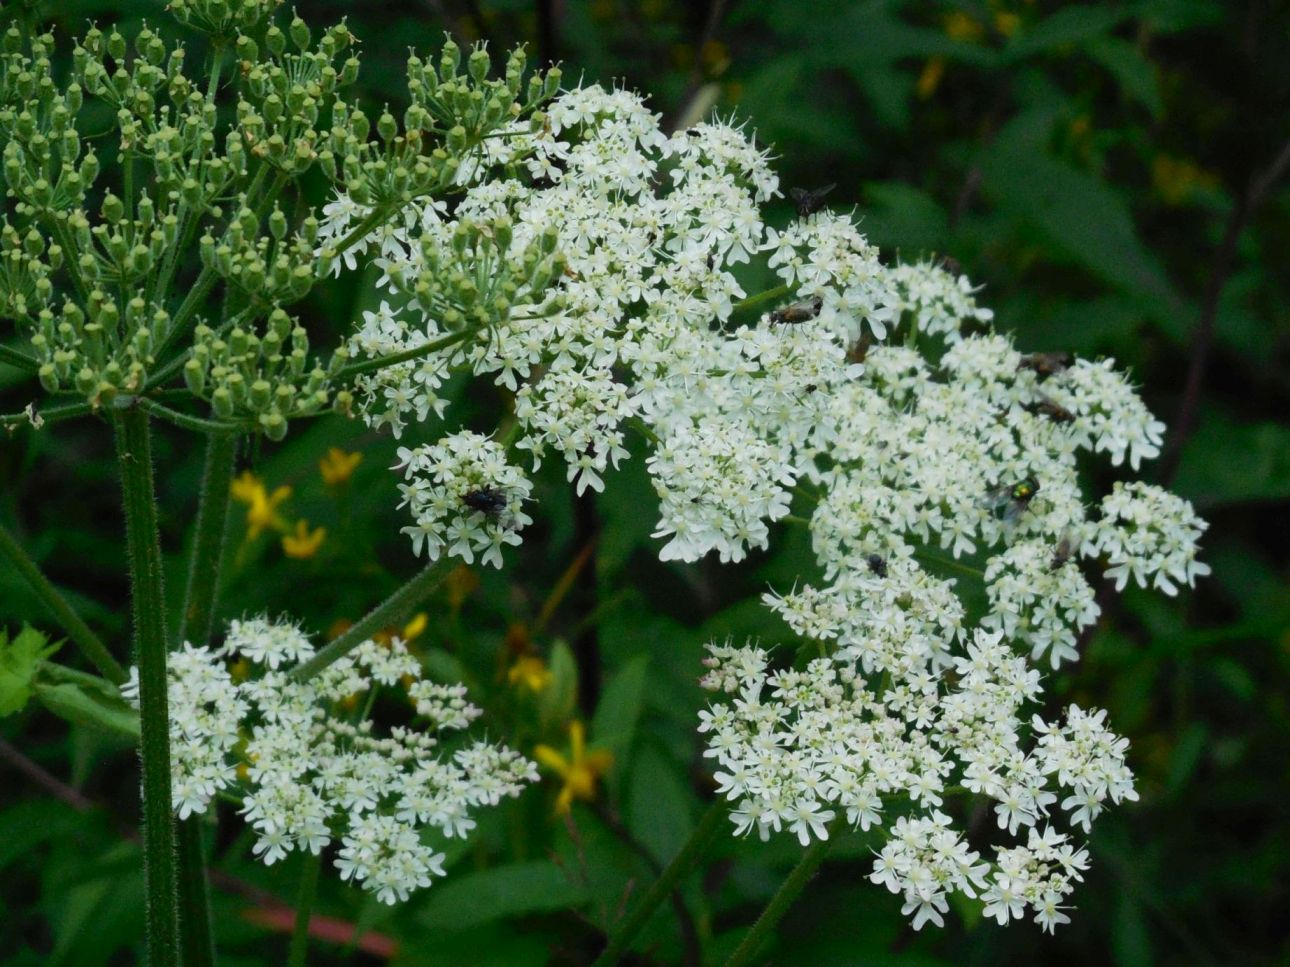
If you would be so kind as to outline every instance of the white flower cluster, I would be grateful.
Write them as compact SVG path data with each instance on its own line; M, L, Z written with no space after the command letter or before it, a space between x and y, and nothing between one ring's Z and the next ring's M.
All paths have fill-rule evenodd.
M235 796L258 837L252 851L270 866L296 849L317 854L339 838L335 866L343 879L355 881L383 903L395 903L442 874L443 855L426 843L426 829L447 837L465 837L475 825L471 813L514 796L536 778L536 766L508 748L484 742L452 741L453 752L441 747L450 732L465 728L480 712L465 701L464 687L434 684L420 679L420 664L397 638L388 645L367 641L308 681L296 680L290 672L315 653L307 637L293 624L254 619L231 623L224 645L215 649L188 645L170 656L169 687L173 806L180 818L205 812L216 795ZM379 736L368 718L346 710L357 699L370 701L377 687L396 688L428 723L428 731L400 725ZM230 666L257 665L259 675L232 674ZM124 693L137 703L137 671Z
M482 563L502 567L501 547L522 542L517 531L532 520L521 508L531 491L531 484L519 469L507 463L503 446L472 432L462 432L444 438L436 444L398 450L399 464L408 482L398 485L404 499L400 506L409 506L415 523L402 529L412 537L414 553L420 554L423 546L429 559L437 560L443 552L471 564L479 553Z
M840 821L869 829L912 802L921 815L895 818L879 879L903 895L916 924L940 923L952 890L982 897L1004 921L1028 909L1050 929L1085 860L1050 824L1058 816L1084 829L1107 804L1134 798L1123 742L1102 728L1102 714L1071 709L1056 730L1030 717L1040 698L1040 670L1077 659L1079 638L1099 617L1089 573L1100 564L1121 587L1130 579L1171 592L1209 570L1195 559L1203 525L1185 501L1141 484L1118 485L1100 506L1083 493L1079 462L1093 452L1135 469L1159 453L1163 429L1112 360L1074 360L1061 353L1023 353L996 331L969 280L932 262L887 267L850 218L804 206L786 227L766 226L760 207L779 192L767 155L741 129L718 121L668 135L636 95L589 86L556 97L541 128L490 141L460 173L457 205L415 207L356 245L381 267L382 303L351 341L355 355L399 360L360 385L360 408L371 424L393 427L447 413L440 387L454 368L488 376L515 395L515 448L538 464L554 450L578 490L597 489L628 454L626 433L639 430L660 509L655 533L664 560L693 561L711 552L730 562L768 545L776 521L808 519L818 573L765 600L817 658L807 662L731 645L714 646L705 684L726 694L701 719L738 832L790 832L806 844ZM413 546L500 565L502 545L515 543L528 485L490 440L461 432L403 455ZM985 796L1002 831L1031 840L981 861L949 824L950 796ZM322 235L336 240L368 213L342 198L331 207ZM751 297L742 286L760 273L776 285Z

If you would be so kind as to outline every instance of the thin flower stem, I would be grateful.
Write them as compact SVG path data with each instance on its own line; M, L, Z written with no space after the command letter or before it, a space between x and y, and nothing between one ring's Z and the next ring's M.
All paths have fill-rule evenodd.
M50 424L64 420L91 414L94 410L89 404L84 402L63 405L44 410L38 410L35 414L37 418L45 424ZM0 415L0 427L11 430L23 424L27 424L31 422L26 412Z
M784 915L796 900L828 854L838 828L836 821L831 828L829 838L817 840L808 847L797 864L758 918L751 930L726 962L726 967L742 967L756 956Z
M310 679L386 626L404 618L438 587L448 572L447 557L428 565L343 634L322 649L310 660L293 671L293 677L302 681Z
M305 854L298 897L296 903L294 927L291 939L287 964L291 967L303 967L307 962L308 941L312 910L316 896L321 863L321 854Z
M732 312L740 312L748 310L783 297L789 294L791 288L787 285L780 285L755 294L735 303Z
M8 559L16 572L22 575L62 628L103 676L114 684L119 684L127 678L126 672L111 654L104 643L78 615L63 595L48 579L6 528L0 525L0 555Z
M196 532L191 553L185 597L177 640L205 644L211 637L227 528L230 488L235 464L237 436L225 433L211 433L207 438L204 467L196 520ZM178 837L179 900L181 905L180 940L185 967L211 967L214 963L214 945L210 911L209 886L202 843L202 819L193 816L179 822Z
M199 645L207 643L211 637L226 535L231 484L233 480L238 437L230 433L212 433L207 436L204 467L198 505L195 530L178 641L188 641Z
M608 967L618 963L635 937L646 924L662 902L669 897L682 877L686 875L706 850L708 844L727 814L726 802L719 797L713 802L681 849L646 893L613 933L603 951L594 963L593 967Z
M169 735L167 653L163 567L159 541L148 413L133 406L115 413L117 451L125 514L135 640L134 657L139 670L143 809L143 830L148 962L153 967L176 967L179 963L177 898L175 864L176 842L172 815Z
M147 397L136 397L133 402L139 408L182 429L214 435L230 435L250 429L249 425L233 421L213 420L192 416L167 407Z
M336 380L344 380L363 373L378 370L423 357L439 350L450 347L466 340L474 333L468 329L446 335L417 347L387 356L374 357L346 365L340 369L336 376Z
M20 351L7 346L0 345L0 362L6 363L16 368L33 373L39 369L39 362L34 358Z

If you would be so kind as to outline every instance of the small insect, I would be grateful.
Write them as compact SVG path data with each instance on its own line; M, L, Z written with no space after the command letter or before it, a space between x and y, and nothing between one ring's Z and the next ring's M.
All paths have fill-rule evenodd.
M886 560L880 555L876 554L867 555L866 564L870 572L880 578L885 578L888 574L888 568Z
M501 491L492 487L483 487L461 494L461 501L472 510L480 513L490 520L497 522L501 521L507 505L506 495Z
M775 310L769 314L770 321L775 324L800 324L811 320L817 317L822 309L823 302L822 297L816 296L810 299L790 304Z
M803 218L807 217L816 212L822 207L823 199L836 187L836 183L832 183L813 190L809 190L795 187L790 189L790 196L795 204L798 215Z
M1017 368L1034 371L1041 380L1065 371L1071 365L1072 357L1066 352L1050 352L1048 353L1033 353L1022 356Z
M990 492L986 501L994 514L1009 523L1013 523L1028 508L1039 489L1039 483L1032 478L1026 478L1012 485L1005 485Z
M1040 394L1039 399L1034 405L1034 411L1048 418L1056 423L1069 423L1075 421L1075 414L1046 396Z
M1062 538L1055 548L1054 553L1049 566L1049 571L1057 571L1070 560L1074 552L1074 546L1069 536Z

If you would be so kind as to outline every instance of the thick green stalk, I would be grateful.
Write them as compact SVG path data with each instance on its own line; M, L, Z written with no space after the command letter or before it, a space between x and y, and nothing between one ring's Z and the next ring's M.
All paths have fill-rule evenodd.
M474 331L468 329L445 335L420 346L391 355L374 357L345 365L337 372L336 380L342 380L366 372L378 370L422 357L464 341L474 335Z
M732 308L732 312L737 313L758 307L768 302L773 301L789 294L791 288L787 285L780 285L755 294L735 303Z
M116 440L125 514L134 624L134 657L139 670L145 887L148 961L151 967L177 967L179 960L177 899L175 865L176 844L171 801L167 658L163 569L159 541L148 415L141 408L128 408L115 414Z
M310 853L305 855L299 891L296 905L294 926L288 956L288 967L305 967L307 960L309 929L313 907L316 895L322 856Z
M681 849L638 903L624 919L612 935L603 951L594 963L593 967L609 967L619 962L635 937L666 898L671 894L682 877L687 874L701 856L727 813L726 802L719 798L713 802Z
M205 868L205 853L203 839L203 818L195 815L177 823L178 863L178 896L180 905L179 936L182 964L186 967L212 967L215 963L215 952L211 922L209 886Z
M196 519L196 531L190 558L184 604L176 640L205 644L211 637L227 528L230 489L235 465L237 437L227 433L212 433L207 436L205 461ZM194 816L179 822L179 858L180 940L185 967L209 967L215 963L208 883L202 839L202 819Z
M322 649L309 661L295 669L292 676L302 681L313 677L383 628L405 618L428 596L439 586L448 570L445 558L428 565L347 631Z
M9 560L14 569L23 576L63 629L104 677L116 685L126 680L126 672L111 654L103 642L80 617L61 593L44 575L6 528L0 525L0 554Z
M805 851L797 864L758 918L753 927L726 962L726 967L742 967L757 955L783 916L797 899L829 852L834 839L832 834L829 839L817 840ZM831 832L837 832L836 823Z

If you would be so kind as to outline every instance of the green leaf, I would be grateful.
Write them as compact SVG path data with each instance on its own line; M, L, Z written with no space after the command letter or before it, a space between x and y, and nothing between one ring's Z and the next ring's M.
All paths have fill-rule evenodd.
M1032 26L1020 28L1012 37L1003 52L1006 61L1013 62L1059 48L1078 44L1083 41L1106 33L1123 21L1134 15L1134 10L1121 7L1101 7L1082 5L1071 5L1063 8Z
M1175 483L1177 492L1189 498L1199 507L1206 508L1247 501L1270 501L1290 498L1290 427L1274 422L1247 424L1213 411L1202 421L1186 445Z
M1156 67L1133 43L1113 37L1099 37L1089 43L1085 48L1089 56L1109 72L1115 79L1126 96L1140 103L1148 109L1153 117L1159 118L1163 111L1163 104L1159 90Z
M949 239L948 216L939 203L929 194L910 185L898 182L869 182L864 187L866 203L861 229L874 244L897 249L902 260L911 261L920 255L939 251Z
M24 707L32 695L32 683L41 663L61 647L61 642L50 645L45 635L29 626L24 626L21 632L10 642L6 629L0 629L0 717L14 714Z
M434 889L426 906L419 916L422 925L429 930L461 931L506 918L578 907L590 899L586 886L573 882L566 871L550 861L534 861L467 873L456 873Z
M549 730L571 718L576 706L579 682L576 661L567 643L562 640L555 642L551 652L549 665L552 677L550 684L540 695L539 716L544 730Z
M630 747L643 704L649 656L643 655L628 661L609 682L603 692L592 721L591 732L597 747L607 748L619 760Z
M628 827L658 860L665 862L676 855L690 834L693 824L691 809L693 798L675 765L657 749L647 745L636 757L631 775L626 814Z

